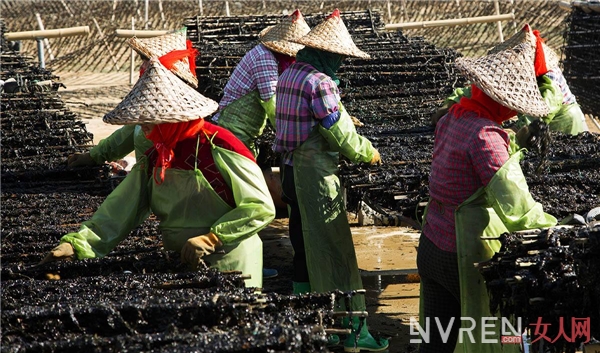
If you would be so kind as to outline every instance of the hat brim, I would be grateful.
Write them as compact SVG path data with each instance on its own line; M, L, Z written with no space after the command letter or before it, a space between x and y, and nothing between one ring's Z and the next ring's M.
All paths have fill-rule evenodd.
M304 48L304 45L298 44L293 42L281 40L282 41L261 41L262 44L269 49L278 53L284 54L290 56L295 57L298 51Z
M163 66L156 58L151 58L147 69L124 99L110 112L103 117L103 122L118 125L175 123L194 120L209 116L218 109L218 103L204 96L186 84Z
M475 84L485 93L497 102L508 108L527 115L540 118L546 116L549 112L549 107L542 97L538 87L533 67L533 57L535 48L528 43L522 43L512 48L478 58L458 58L455 63L456 66L471 83Z

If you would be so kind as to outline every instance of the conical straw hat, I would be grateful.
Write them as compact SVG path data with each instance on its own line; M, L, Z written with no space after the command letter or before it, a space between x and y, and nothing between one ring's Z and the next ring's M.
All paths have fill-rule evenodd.
M184 122L206 117L218 110L218 103L204 96L186 84L163 66L157 58L151 58L148 67L125 98L110 112L102 118L105 123L118 125L141 124L147 123L152 124Z
M306 35L293 41L305 45L305 46L343 55L367 59L371 56L357 48L340 16L340 12L337 8L325 21L317 25Z
M457 67L471 82L475 84L490 97L499 103L518 112L535 117L545 117L549 112L549 107L542 97L537 84L534 68L535 44L530 41L523 41L511 47L507 46L503 50L495 52L479 58L459 58L455 61Z
M277 25L265 28L259 35L260 42L273 51L291 56L295 56L298 51L304 47L303 45L292 42L292 40L297 39L309 33L310 28L297 8L292 14Z
M528 24L525 24L522 30L518 32L505 41L495 46L487 52L490 54L496 53L515 46L520 43L530 41L535 47L536 43L536 38L533 32ZM541 44L543 49L546 62L546 66L548 70L554 69L559 67L559 59L557 53L544 43Z
M183 50L187 49L186 44L186 29L185 27L180 30L160 36L149 38L140 38L132 37L126 42L145 60L155 57L160 57L174 50ZM174 63L172 71L179 77L188 83L194 88L198 88L198 81L195 75L190 70L188 57Z

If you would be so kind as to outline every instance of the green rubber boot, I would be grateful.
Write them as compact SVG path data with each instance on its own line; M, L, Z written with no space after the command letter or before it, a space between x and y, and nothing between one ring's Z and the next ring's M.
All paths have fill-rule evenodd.
M338 335L332 334L333 335L328 335L327 338L328 342L327 343L327 347L329 347L336 346L340 344L340 339Z
M293 282L293 294L303 294L310 293L311 291L311 287L309 282Z
M362 351L379 352L388 349L389 343L387 339L381 338L376 339L369 333L366 321L364 318L361 326L361 319L357 317L352 317L352 333L348 335L344 343L344 352L358 352ZM349 327L347 318L343 319L345 327ZM357 337L357 334L360 325L360 330Z

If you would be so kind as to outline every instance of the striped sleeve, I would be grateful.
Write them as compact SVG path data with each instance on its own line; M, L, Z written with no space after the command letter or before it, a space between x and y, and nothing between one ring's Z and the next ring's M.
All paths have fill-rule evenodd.
M330 79L328 78L320 81L313 90L313 95L311 104L313 113L315 119L321 120L333 113L338 111L338 104L340 100L338 88L336 84Z
M263 50L255 59L254 65L252 68L252 74L254 82L255 82L261 98L264 101L268 101L275 93L278 77L278 64L273 54L266 49Z

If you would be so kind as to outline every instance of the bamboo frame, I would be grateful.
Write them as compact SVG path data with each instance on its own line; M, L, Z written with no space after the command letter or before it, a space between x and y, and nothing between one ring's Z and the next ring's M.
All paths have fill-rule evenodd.
M477 23L495 22L507 20L514 20L515 18L514 12L509 14L504 14L487 16L471 17L458 19L440 20L431 21L411 22L391 24L385 25L384 30L412 29L438 27L448 26L465 25Z
M138 38L149 38L164 35L173 32L172 30L134 30L116 29L115 32L117 37L122 38L130 38L134 36Z
M88 34L90 33L89 26L80 26L78 27L73 27L57 29L47 30L26 31L20 32L9 32L4 34L6 40L10 41L23 40L36 40L42 38L55 38Z

